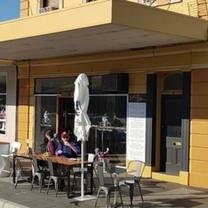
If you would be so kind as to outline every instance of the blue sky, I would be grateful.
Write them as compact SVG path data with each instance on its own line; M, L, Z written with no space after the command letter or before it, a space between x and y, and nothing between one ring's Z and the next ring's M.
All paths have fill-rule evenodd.
M18 18L19 16L19 0L0 0L0 21L3 21L11 19Z

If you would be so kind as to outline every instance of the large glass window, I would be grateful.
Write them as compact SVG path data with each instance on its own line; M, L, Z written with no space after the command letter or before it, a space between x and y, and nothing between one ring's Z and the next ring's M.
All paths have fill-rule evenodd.
M44 135L47 130L52 129L55 131L56 129L56 97L54 96L37 96L36 99L36 118L35 133L36 131L35 138L35 151L41 151L41 144L43 143L44 139Z
M94 152L95 147L97 147L104 151L109 146L111 154L126 154L126 120L127 98L126 94L121 94L122 92L127 90L126 87L121 87L121 82L128 86L128 82L123 82L129 77L125 75L106 75L104 76L91 76L89 77L91 93L90 94L90 101L88 111L92 126L87 144L87 152ZM49 129L58 130L64 129L69 127L73 128L74 110L73 98L74 86L75 77L66 77L63 78L36 79L35 87L36 97L36 133L35 137L36 145L36 150L40 150L40 145L43 140L45 131ZM67 93L68 97L63 97L60 95L66 95ZM114 94L114 90L118 90L119 91ZM112 84L115 80L116 84ZM103 90L103 86L105 86L105 90ZM43 95L47 93L47 97ZM108 94L103 94L108 91Z
M0 75L0 134L5 134L6 132L6 75Z
M104 96L105 95L99 96L95 96L90 96L90 100L88 112L92 125L90 133L89 141L87 143L87 152L93 152L96 147L100 148L101 150L105 150L109 146L111 154L126 154L126 120L127 96L112 95Z

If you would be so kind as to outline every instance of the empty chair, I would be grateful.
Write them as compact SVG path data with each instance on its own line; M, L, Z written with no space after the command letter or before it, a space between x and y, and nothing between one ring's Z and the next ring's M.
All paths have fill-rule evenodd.
M15 186L15 190L17 186L20 182L26 182L24 181L29 182L31 180L32 174L32 164L30 159L24 160L19 159L21 158L16 157L15 165L16 167L16 173Z
M127 168L127 173L134 173L134 174L130 180L122 180L119 182L119 186L127 186L129 190L130 204L131 207L133 205L134 187L137 186L141 197L142 203L144 202L140 184L140 181L142 177L143 172L145 167L145 163L137 160L138 161L130 161ZM132 165L136 165L135 166L134 170L130 170L130 166Z
M48 183L47 194L48 194L51 183L53 181L55 188L56 194L56 198L58 193L59 188L59 184L61 184L61 181L64 181L64 175L58 174L58 173L54 171L53 164L51 160L48 160L48 166L50 174Z
M34 185L35 179L38 179L39 192L41 192L43 183L44 183L44 179L48 176L49 176L50 173L46 170L41 170L38 165L37 158L33 157L32 163L33 167L32 175L31 190L32 191Z
M121 205L123 208L123 204L121 192L119 185L115 184L112 179L113 178L110 178L110 182L106 182L106 179L104 175L103 166L99 165L96 168L96 174L98 178L99 185L97 195L97 196L95 204L95 208L97 205L97 203L101 192L105 192L104 193L106 197L106 206L107 208L110 207L110 196L112 192L113 192L115 195L117 191L118 192L120 197Z
M2 165L1 172L4 176L10 176L8 175L12 176L13 172L12 166L13 162L13 155L17 153L17 151L19 151L21 147L21 143L16 141L12 143L11 142L8 154L1 154L1 156L4 167Z

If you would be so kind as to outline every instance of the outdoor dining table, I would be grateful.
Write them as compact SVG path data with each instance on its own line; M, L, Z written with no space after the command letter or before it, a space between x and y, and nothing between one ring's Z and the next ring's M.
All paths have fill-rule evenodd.
M66 168L67 166L67 197L70 198L72 197L71 189L70 184L70 177L71 171L73 167L80 167L81 165L81 160L78 158L68 158L60 156L48 156L44 154L34 153L33 155L25 156L27 155L18 154L14 154L13 157L13 183L15 183L16 179L16 163L15 165L16 158L20 158L32 160L33 157L37 158L37 160L39 160L46 161L50 159L52 162L57 164L64 165ZM86 165L89 169L90 167L90 192L87 194L92 194L93 192L93 163L94 162L84 161L84 165Z

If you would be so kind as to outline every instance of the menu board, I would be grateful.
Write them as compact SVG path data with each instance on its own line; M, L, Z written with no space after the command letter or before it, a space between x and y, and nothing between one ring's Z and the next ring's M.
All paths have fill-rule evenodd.
M145 99L143 99L139 97L134 95L133 94L129 99L127 113L127 160L140 160L145 162L146 139L146 104Z

